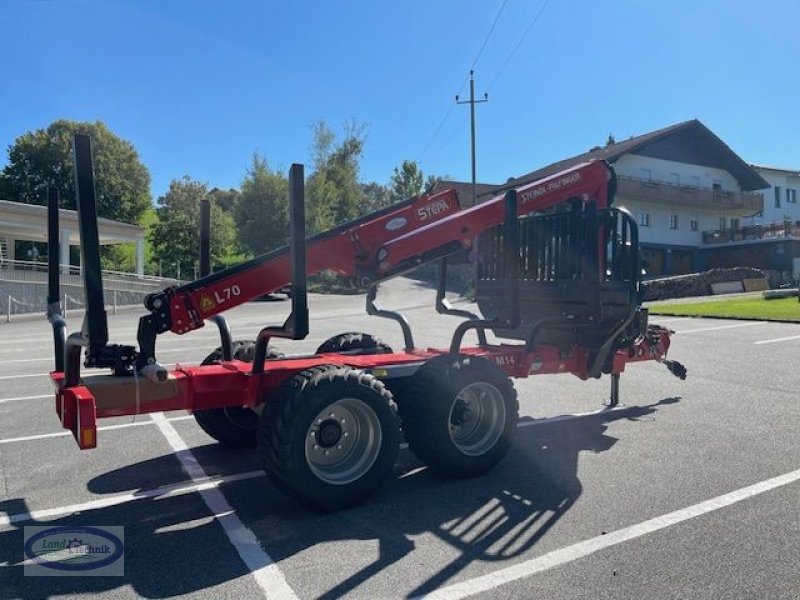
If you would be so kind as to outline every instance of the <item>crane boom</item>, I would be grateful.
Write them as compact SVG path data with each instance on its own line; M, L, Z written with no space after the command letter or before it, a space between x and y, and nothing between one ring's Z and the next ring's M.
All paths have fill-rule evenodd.
M330 269L343 276L352 278L365 287L436 259L469 247L478 234L502 223L504 218L504 196L500 195L476 206L462 209L455 191L451 189L394 205L313 237L307 241L307 275ZM144 305L159 319L158 330L183 334L203 326L205 320L260 296L278 290L291 282L291 273L288 248L284 247L239 265L176 288L171 288L148 297ZM518 216L546 210L572 199L584 203L592 200L601 209L611 204L610 184L614 173L604 161L594 161L578 165L518 189Z

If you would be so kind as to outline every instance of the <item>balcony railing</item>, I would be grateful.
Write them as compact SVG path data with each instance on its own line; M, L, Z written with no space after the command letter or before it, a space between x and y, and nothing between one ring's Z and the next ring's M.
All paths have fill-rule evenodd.
M171 285L179 284L178 280L148 276L141 276L134 274L107 270L102 271L104 289L131 292L147 293L160 290ZM39 262L2 259L0 263L0 281L32 283L48 283L48 269L47 264ZM68 265L61 265L60 285L69 285L82 286L82 277L80 267Z
M731 229L703 232L703 244L714 244L750 240L774 239L787 238L800 238L800 221L793 222L787 221L766 225L758 225L743 227L739 229Z
M720 209L738 213L742 216L747 216L763 210L763 195L759 193L726 191L716 188L704 188L686 185L679 185L658 181L650 181L624 176L618 176L618 194L626 198L675 206L683 206L710 209Z

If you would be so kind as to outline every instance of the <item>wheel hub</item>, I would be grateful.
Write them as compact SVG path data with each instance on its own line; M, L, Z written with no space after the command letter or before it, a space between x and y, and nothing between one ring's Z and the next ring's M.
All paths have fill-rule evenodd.
M465 386L458 394L451 408L449 434L454 446L462 453L468 456L480 456L491 450L503 434L506 417L506 411L501 392L489 382L478 381Z
M319 432L317 437L319 445L324 448L329 448L338 444L342 436L342 428L339 422L333 419L328 419L319 425Z
M367 473L377 458L380 451L382 440L381 424L377 415L369 405L359 399L347 397L330 404L312 420L306 436L305 453L308 466L315 476L328 484L343 485L354 482Z

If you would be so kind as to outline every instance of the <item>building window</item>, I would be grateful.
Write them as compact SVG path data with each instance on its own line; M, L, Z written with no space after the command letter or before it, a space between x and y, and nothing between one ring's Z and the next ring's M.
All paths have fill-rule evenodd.
M680 184L680 174L675 172L671 172L670 174L672 181L673 185L679 186Z
M650 226L650 214L648 213L640 213L639 216L639 225L643 227L647 227Z
M787 188L786 191L786 202L789 203L796 203L796 190L794 189Z
M775 186L774 189L775 208L780 208L781 206L781 190L780 186Z
M736 231L740 229L740 222L738 218L731 218L730 221L730 226L731 230Z
M670 229L675 230L679 229L678 228L678 214L674 214L670 216Z
M697 220L690 220L690 227L691 231L695 232L698 231L699 225Z
M691 177L692 181L692 185L699 188L700 186L700 177L698 176L693 176Z
M725 217L721 217L720 220L720 231L725 231L726 229L726 227L727 221Z
M650 169L641 168L640 171L640 176L642 180L648 182L652 181L652 170Z

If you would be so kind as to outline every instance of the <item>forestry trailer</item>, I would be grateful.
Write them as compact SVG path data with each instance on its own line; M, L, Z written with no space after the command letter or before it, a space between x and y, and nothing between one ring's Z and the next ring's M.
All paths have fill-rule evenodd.
M149 295L138 328L137 347L109 343L101 274L90 138L77 134L73 145L86 310L82 329L68 336L58 305L58 192L49 191L50 275L48 316L54 331L56 410L63 427L72 432L81 450L97 446L97 418L185 409L192 412L201 428L227 448L256 447L265 471L280 490L324 510L354 505L375 491L393 470L402 434L416 456L437 473L453 476L477 475L493 467L507 451L518 420L518 403L511 379L541 374L570 373L582 379L611 375L611 407L618 403L619 377L629 362L662 361L674 375L685 379L685 367L666 358L671 331L649 323L646 309L641 308L641 265L636 222L625 209L613 207L615 172L603 161L586 162L465 209L451 190L405 201L306 239L303 167L295 164L290 169L290 245L231 268ZM366 333L350 332L330 338L312 355L282 355L269 344L275 338L303 339L309 334L306 276L329 269L367 289L366 313L396 321L403 333L404 349L398 352ZM406 317L375 305L378 283L433 261L440 261L436 307L439 313L463 317L446 349L418 348ZM291 285L291 312L283 326L265 326L252 341L234 341L222 313L255 298ZM184 335L203 327L209 321L219 329L220 345L201 365L164 368L157 360L156 339L164 331ZM446 258L466 251L476 260L476 302L483 316L454 308L445 300ZM464 347L462 338L474 329L479 345ZM511 343L488 344L486 330Z

